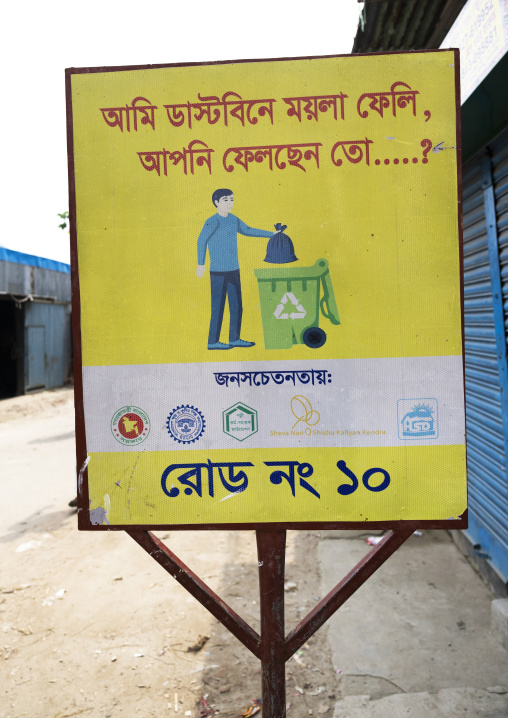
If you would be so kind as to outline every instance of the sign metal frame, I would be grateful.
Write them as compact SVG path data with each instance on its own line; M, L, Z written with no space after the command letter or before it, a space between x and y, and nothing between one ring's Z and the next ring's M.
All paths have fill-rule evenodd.
M71 262L74 363L76 444L77 467L80 467L78 478L78 526L80 530L102 531L107 530L189 530L252 530L357 529L367 526L372 529L400 530L406 527L434 529L440 528L453 529L467 529L467 509L461 516L444 520L429 520L349 521L276 522L264 523L151 524L132 524L124 526L93 525L88 515L89 500L86 463L87 451L83 398L80 304L76 217L76 197L74 167L73 121L71 83L72 75L162 68L236 64L243 63L276 62L290 60L305 60L350 57L342 55L328 55L330 56L241 60L208 62L156 64L152 65L84 68L70 68L66 70L67 133ZM457 186L459 199L462 191L460 104L460 63L458 50L453 50L455 57L454 67L456 95L455 99L457 144ZM460 260L461 269L463 261L462 204L459 200L457 213ZM464 368L464 297L463 274L461 270L460 280L462 332L463 372ZM372 58L381 55L408 54L401 52L389 53L384 52L367 55ZM443 52L443 50L422 50L411 52L413 56L419 52Z
M286 714L285 693L285 663L368 578L418 529L467 529L467 509L461 516L445 520L408 520L351 522L335 521L205 524L93 525L90 520L87 475L87 447L83 401L82 360L75 184L71 76L76 74L224 64L306 59L317 59L312 57L276 58L272 60L242 60L205 63L179 63L155 65L66 69L66 88L71 258L75 400L76 456L78 471L78 529L95 531L125 531L262 662L263 714L266 718L284 718ZM386 535L317 605L288 635L284 636L284 579L286 530L333 529L367 529L386 530ZM256 530L260 584L261 636L257 633L177 557L165 544L152 534L153 530ZM457 177L459 198L462 188L460 137L460 82L459 51L454 49L457 122ZM459 248L462 268L462 206L459 200L458 207ZM461 271L462 341L464 362L463 276ZM374 53L378 55L403 53Z

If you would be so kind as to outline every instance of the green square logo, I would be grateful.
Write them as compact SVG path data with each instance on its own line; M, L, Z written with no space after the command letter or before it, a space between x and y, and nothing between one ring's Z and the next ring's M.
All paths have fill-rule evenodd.
M223 429L224 433L240 441L244 440L258 431L258 416L257 411L241 402L239 402L234 405L223 412Z

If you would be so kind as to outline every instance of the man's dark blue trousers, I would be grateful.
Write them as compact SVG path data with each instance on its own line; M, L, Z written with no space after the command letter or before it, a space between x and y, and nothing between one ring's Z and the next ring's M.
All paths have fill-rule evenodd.
M240 271L237 270L225 272L210 272L211 300L211 317L208 344L216 344L219 340L223 318L226 296L228 300L230 316L229 342L237 341L240 337L243 309L241 292Z

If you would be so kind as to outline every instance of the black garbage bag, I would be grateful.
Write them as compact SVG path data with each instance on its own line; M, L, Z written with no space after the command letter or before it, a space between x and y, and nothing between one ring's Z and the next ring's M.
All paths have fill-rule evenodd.
M298 261L296 255L295 257L293 242L284 232L287 226L280 223L275 224L275 230L280 230L269 239L265 260L263 261L274 264L283 264Z

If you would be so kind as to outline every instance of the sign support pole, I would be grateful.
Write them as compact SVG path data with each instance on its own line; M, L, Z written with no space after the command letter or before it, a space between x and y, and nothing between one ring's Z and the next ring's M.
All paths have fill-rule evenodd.
M261 662L263 713L264 718L280 718L286 715L285 666L284 584L285 566L286 531L258 531L256 533L258 557L261 623Z
M263 718L286 718L285 673L285 663L405 541L409 539L416 527L413 522L406 522L406 526L388 532L366 555L315 607L285 638L284 620L284 586L286 530L256 529L260 588L261 636L215 593L162 542L150 532L142 529L125 530L141 547L169 573L261 661L262 673Z

